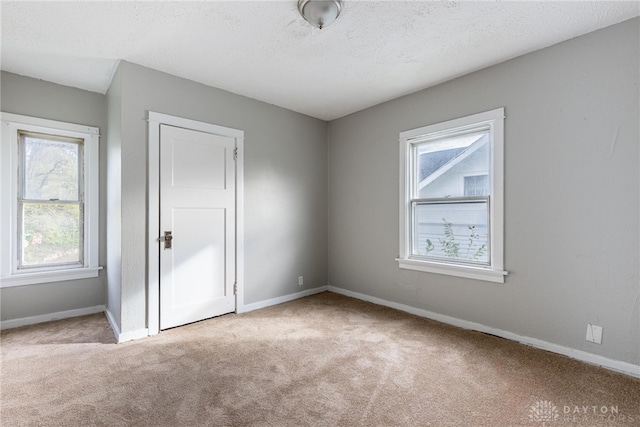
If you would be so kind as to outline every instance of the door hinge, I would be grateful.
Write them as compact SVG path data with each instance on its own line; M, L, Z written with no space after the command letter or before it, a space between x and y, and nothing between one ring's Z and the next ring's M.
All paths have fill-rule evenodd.
M238 154L238 147L236 147L238 146L234 147L233 156L234 160L237 160Z
M235 282L233 286L233 291L234 295L237 295L237 282Z

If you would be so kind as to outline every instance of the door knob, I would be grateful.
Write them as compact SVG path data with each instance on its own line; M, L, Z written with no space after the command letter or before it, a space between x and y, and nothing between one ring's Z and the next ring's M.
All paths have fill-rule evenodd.
M171 249L172 245L172 238L173 240L172 232L170 231L165 231L163 236L159 240L164 242L164 249Z

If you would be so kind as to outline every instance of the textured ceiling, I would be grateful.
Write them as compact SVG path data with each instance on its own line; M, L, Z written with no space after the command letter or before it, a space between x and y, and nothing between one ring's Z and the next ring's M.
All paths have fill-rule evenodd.
M102 93L107 91L118 60L122 59L326 120L334 119L388 100L639 15L640 3L599 1L583 2L523 2L345 1L343 13L335 23L322 30L314 29L298 15L296 1L104 2L17 2L3 0L1 4L1 66L3 70Z

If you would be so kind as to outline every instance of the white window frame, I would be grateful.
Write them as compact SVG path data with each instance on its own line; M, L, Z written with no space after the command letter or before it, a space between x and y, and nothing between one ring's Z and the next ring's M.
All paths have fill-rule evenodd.
M500 283L504 283L504 278L508 273L504 269L504 116L504 107L493 110L460 118L405 131L399 133L400 157L400 169L399 256L396 260L400 268ZM490 237L490 265L484 266L419 259L411 257L412 223L411 194L412 146L438 134L444 134L482 125L488 125L490 130L490 183L491 191L489 207Z
M98 265L99 211L99 128L1 112L0 117L2 123L0 153L0 268L0 288L97 277L100 269ZM84 256L82 265L69 265L47 266L24 269L18 269L18 199L18 170L20 163L18 156L18 140L20 131L30 132L83 139L84 198L83 241Z

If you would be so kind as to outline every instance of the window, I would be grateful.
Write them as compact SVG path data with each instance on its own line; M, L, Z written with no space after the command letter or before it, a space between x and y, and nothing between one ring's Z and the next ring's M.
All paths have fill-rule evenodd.
M3 255L0 261L0 270L3 287L94 277L98 275L98 128L2 113L2 141L0 162L2 169L0 223L1 247Z
M464 177L464 196L485 196L489 194L489 190L488 185L489 184L488 175L483 175L468 176Z
M483 113L400 133L401 156L400 161L401 179L400 222L400 256L398 260L400 268L431 272L504 283L503 258L503 131L504 109L498 109Z

